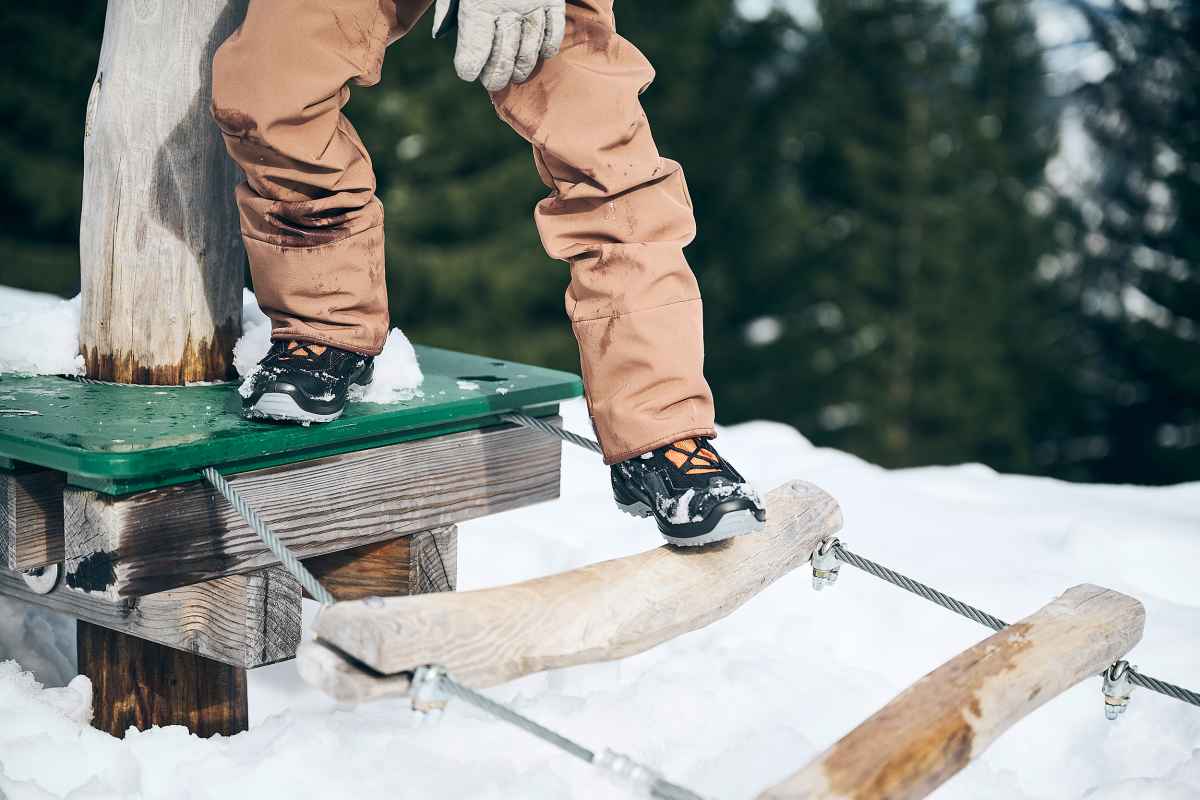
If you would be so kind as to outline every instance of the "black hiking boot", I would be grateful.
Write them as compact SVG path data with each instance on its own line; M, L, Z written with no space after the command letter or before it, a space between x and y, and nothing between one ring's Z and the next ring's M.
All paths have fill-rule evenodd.
M765 507L754 490L731 465L720 457L706 438L686 439L612 466L611 471L614 498L621 510L638 517L654 516L664 539L675 545L696 546L719 541L761 529L766 519Z
M267 355L242 383L239 392L243 399L243 414L250 418L297 422L306 425L315 422L329 422L340 417L349 398L371 384L374 358L328 346L294 341L275 341Z

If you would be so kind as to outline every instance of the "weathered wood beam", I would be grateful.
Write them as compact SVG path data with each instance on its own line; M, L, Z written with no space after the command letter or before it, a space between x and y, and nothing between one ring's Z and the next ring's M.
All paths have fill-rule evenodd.
M979 755L1010 726L1074 684L1100 673L1141 639L1145 616L1143 606L1135 599L1104 588L1084 584L1071 589L1039 611L970 648L918 681L802 770L761 794L759 800L865 800L872 798L911 800L925 797Z
M305 560L305 566L338 601L355 600L372 596L383 597L454 591L457 580L457 526L447 526Z
M319 640L378 673L394 676L425 664L440 664L464 684L483 688L542 670L623 658L709 624L731 613L782 575L807 562L820 542L841 528L841 514L835 500L816 486L795 480L776 489L767 496L768 520L765 530L704 548L681 549L668 546L513 585L462 593L426 595L371 602L346 602L322 610L314 626ZM348 700L384 693L375 678L359 670L357 674L341 669L319 643L300 652L302 674L330 693ZM402 694L407 688L405 680L390 679L389 686Z
M93 689L93 711L92 726L121 739L130 727L144 731L153 726L184 725L192 733L203 738L218 734L228 737L249 728L247 676L244 668L222 663L82 621L77 626L77 658L79 671L91 680Z
M31 591L19 574L0 569L0 594L107 628L238 667L253 668L293 657L301 637L301 599L299 583L281 568L275 567L137 598L114 601L103 596L73 590L61 585L45 596Z
M83 202L80 220L81 298L80 344L89 377L139 384L170 384L226 378L231 366L233 346L239 336L244 254L233 194L241 173L226 154L222 138L210 115L213 52L239 25L245 14L246 0L109 1L97 71L85 113L83 137Z
M61 473L48 470L36 470L27 472L0 471L0 567L12 570L26 570L49 565L63 560L63 494L66 476Z
M559 495L561 441L537 431L511 426L499 426L388 446L231 476L230 482L297 555L305 559L552 499ZM66 577L68 585L116 598L138 596L276 564L276 559L230 505L208 485L196 483L116 497L70 488L64 494Z

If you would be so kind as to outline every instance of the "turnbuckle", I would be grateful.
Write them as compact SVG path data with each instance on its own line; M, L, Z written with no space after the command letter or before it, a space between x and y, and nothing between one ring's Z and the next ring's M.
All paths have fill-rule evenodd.
M832 587L837 581L841 565L840 561L834 553L834 549L841 544L837 537L832 537L823 541L812 556L812 583L815 590L820 591L827 587Z
M1103 687L1105 716L1107 720L1115 720L1126 711L1134 685L1130 678L1130 673L1137 667L1131 667L1127 661L1117 660L1102 674L1103 680Z

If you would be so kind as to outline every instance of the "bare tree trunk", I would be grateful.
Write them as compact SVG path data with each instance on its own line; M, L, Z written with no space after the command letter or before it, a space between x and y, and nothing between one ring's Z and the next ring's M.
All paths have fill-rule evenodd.
M89 376L126 383L169 384L226 378L232 362L232 347L240 332L240 302L244 260L232 190L239 178L210 116L212 54L244 17L246 0L109 0L98 72L86 110L84 190L80 248L83 308L80 341Z

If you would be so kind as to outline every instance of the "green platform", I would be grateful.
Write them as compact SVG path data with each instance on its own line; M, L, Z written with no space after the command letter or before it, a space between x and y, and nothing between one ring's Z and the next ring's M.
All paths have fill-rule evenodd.
M203 467L215 466L223 472L243 471L494 425L502 413L520 409L534 416L555 413L559 401L581 395L580 378L568 373L428 347L416 347L425 378L420 396L396 404L351 403L340 420L310 427L246 420L240 416L240 400L233 385L174 387L133 387L87 384L56 376L28 377L0 375L0 467L17 470L29 464L66 472L70 483L115 495L198 480ZM36 411L37 415L13 415L16 411Z

